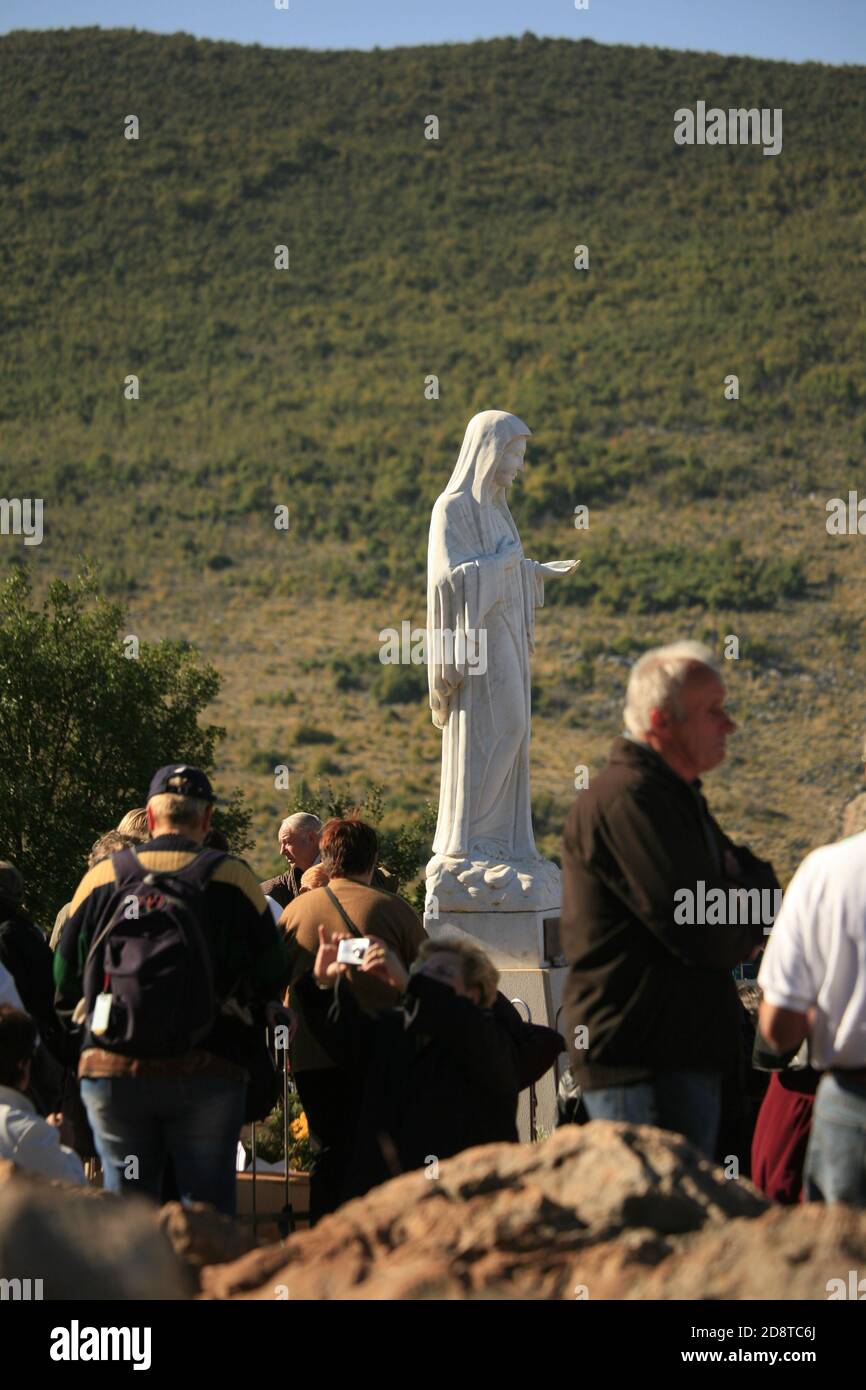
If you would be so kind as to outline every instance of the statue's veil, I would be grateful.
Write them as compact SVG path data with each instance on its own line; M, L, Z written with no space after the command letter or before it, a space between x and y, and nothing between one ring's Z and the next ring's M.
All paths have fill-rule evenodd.
M504 490L494 488L496 465L508 445L516 439L531 436L531 430L515 415L503 411L489 410L475 415L468 423L459 456L449 482L444 490L445 494L469 490L477 504L489 504L497 501L494 493Z

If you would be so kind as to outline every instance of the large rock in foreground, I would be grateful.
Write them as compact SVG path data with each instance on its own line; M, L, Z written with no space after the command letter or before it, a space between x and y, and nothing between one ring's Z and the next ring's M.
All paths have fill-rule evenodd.
M41 1280L42 1299L132 1300L175 1299L189 1297L192 1281L158 1222L158 1211L147 1200L121 1199L85 1188L46 1181L4 1163L0 1172L0 1278L12 1281Z
M839 1205L811 1203L794 1207L775 1206L756 1220L736 1220L669 1244L669 1251L649 1267L639 1259L639 1243L631 1250L627 1241L605 1244L585 1253L572 1267L573 1285L586 1288L586 1297L599 1299L803 1300L866 1297L866 1277L860 1295L855 1290L861 1274L866 1275L866 1211Z
M202 1289L208 1296L267 1299L356 1298L574 1297L584 1255L594 1251L595 1272L601 1280L600 1248L617 1249L634 1272L644 1272L668 1258L690 1233L720 1229L734 1218L758 1218L768 1205L748 1182L729 1181L682 1137L652 1127L597 1122L585 1127L564 1127L543 1143L532 1145L496 1144L470 1150L440 1164L438 1179L419 1171L396 1179L345 1206L311 1231L291 1237L284 1245L255 1250L238 1261L202 1270ZM609 1266L605 1280L620 1287L614 1298L627 1295Z
M200 1273L203 1267L236 1260L257 1246L250 1230L203 1203L171 1201L159 1209L150 1208L162 1230L170 1242L177 1258L183 1264L192 1290L197 1290Z

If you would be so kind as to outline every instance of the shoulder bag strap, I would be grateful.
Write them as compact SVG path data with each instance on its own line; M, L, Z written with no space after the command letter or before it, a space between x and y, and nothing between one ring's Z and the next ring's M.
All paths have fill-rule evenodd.
M356 937L362 937L362 933L357 928L348 915L336 896L332 891L329 886L325 885L325 891L329 898L352 933Z

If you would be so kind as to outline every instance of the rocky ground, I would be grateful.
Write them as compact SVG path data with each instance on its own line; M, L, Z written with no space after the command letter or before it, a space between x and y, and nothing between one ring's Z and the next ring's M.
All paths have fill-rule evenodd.
M152 1207L36 1180L6 1163L0 1165L0 1278L43 1278L45 1298L184 1298L274 1300L335 1299L827 1299L829 1280L849 1281L849 1271L866 1268L866 1212L839 1206L771 1207L745 1180L729 1180L677 1135L646 1126L597 1123L562 1129L536 1146L497 1144L471 1150L441 1164L435 1180L420 1172L403 1176L350 1203L312 1229L278 1244L254 1248L250 1234L204 1207Z

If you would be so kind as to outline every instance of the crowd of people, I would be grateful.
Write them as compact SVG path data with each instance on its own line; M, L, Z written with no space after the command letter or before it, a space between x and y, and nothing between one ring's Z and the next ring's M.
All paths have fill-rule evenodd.
M48 935L25 911L26 886L13 864L0 864L0 1155L52 1178L85 1182L84 1162L98 1158L105 1188L117 1194L190 1198L234 1214L237 1142L244 1125L267 1116L278 1097L272 1045L286 1049L312 1141L311 1221L388 1178L490 1141L515 1141L519 1093L549 1071L568 1044L558 1106L561 1123L609 1120L654 1124L682 1135L733 1176L748 1175L772 1199L866 1202L866 833L813 851L796 872L770 927L761 906L779 887L772 865L726 835L709 810L700 779L723 761L732 732L720 670L708 648L684 641L645 653L629 674L622 736L614 741L607 764L577 796L564 830L561 941L568 964L560 1032L524 1021L501 990L498 971L479 945L443 926L432 938L380 860L377 833L358 816L289 815L277 832L286 872L261 883L211 823L216 798L206 773L187 764L169 764L154 774L145 803L96 841L83 877ZM685 893L701 906L698 914L679 911Z

